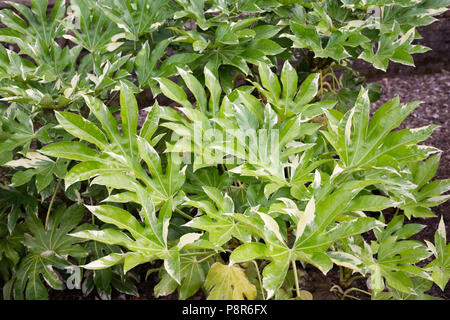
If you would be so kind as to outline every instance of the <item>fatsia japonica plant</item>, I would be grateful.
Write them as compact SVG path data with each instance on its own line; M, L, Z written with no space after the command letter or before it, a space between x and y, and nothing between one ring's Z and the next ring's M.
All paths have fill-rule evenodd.
M269 1L223 0L79 0L63 1L31 0L29 6L10 2L10 7L0 10L0 114L0 264L4 299L49 299L55 290L80 289L85 294L111 300L116 291L138 297L137 283L155 278L154 297L176 294L179 300L201 295L208 299L312 299L302 280L307 272L340 273L340 281L329 289L343 300L356 290L372 299L432 299L428 292L435 283L443 292L450 277L449 253L443 216L433 242L417 240L424 219L436 217L432 209L449 199L450 181L434 179L443 151L423 144L437 127L398 128L421 103L394 98L374 110L373 104L380 96L379 84L369 83L352 68L352 60L360 59L385 72L390 62L414 66L413 55L429 49L414 42L421 37L416 27L432 24L450 3L445 0L408 1L372 0ZM359 277L367 281L363 289L351 286Z

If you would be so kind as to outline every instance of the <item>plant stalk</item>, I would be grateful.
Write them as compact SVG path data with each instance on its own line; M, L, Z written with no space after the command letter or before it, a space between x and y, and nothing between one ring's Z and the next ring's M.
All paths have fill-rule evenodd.
M47 211L45 222L45 228L46 230L48 229L48 225L51 209L52 211L52 207L61 183L61 178L60 180L59 178L57 183L52 197Z
M293 260L292 263L293 273L294 271L295 284L297 297L300 297L300 291L298 277L297 270L295 262L295 260Z
M183 212L183 211L178 208L175 208L175 211L181 215L185 218L189 220L192 220L193 218L187 214Z

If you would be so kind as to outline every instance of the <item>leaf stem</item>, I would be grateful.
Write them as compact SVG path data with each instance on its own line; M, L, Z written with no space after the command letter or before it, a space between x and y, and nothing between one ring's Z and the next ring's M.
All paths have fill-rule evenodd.
M398 206L394 214L393 218L395 218L398 214L400 209Z
M211 257L217 254L218 253L214 253L212 254L211 254L207 256L202 259L197 261L197 263L201 263L205 261Z
M45 222L45 227L46 231L48 229L48 225L50 213L59 188L61 183L61 179L58 179L57 185L56 186L52 197L47 211Z
M210 252L194 252L190 253L186 253L184 254L180 253L179 255L180 257L183 256L190 256L199 255L206 254L210 254ZM215 252L214 254L216 254Z
M181 215L185 218L189 220L192 220L193 218L187 214L183 212L183 211L178 208L175 208L175 211Z
M292 266L294 274L295 280L295 284L297 297L300 297L300 290L298 280L297 268L296 267L295 260L292 261Z
M264 289L262 283L260 274L258 266L255 260L252 260L253 264L254 264L257 271L258 279L260 287L261 293L263 300L266 300L264 292Z
M349 295L350 292L355 291L363 293L368 295L371 296L371 293L368 292L364 290L354 287L349 289L348 289L344 292L342 298L340 299L344 300L346 298L344 297L349 297L360 300L359 299L355 297Z

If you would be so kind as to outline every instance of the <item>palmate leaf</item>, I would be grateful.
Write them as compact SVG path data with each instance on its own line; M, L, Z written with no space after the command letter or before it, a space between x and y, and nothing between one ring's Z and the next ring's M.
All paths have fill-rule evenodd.
M20 262L20 258L24 255L24 248L23 244L25 227L21 223L15 226L11 233L8 227L8 219L9 217L8 212L0 213L0 273L6 283L12 276L10 272L13 272L15 266ZM0 206L5 207L5 204L0 204ZM4 195L2 191L0 194Z
M87 54L83 59L85 69L82 71L86 72L86 79L81 79L79 87L83 87L83 89L78 88L77 97L82 97L86 94L97 96L102 95L109 91L114 92L119 91L122 84L124 84L136 92L136 86L129 80L129 76L132 69L132 65L131 54L124 55L121 51L117 53L114 53L97 56L94 54ZM87 73L92 70L93 67L93 73Z
M69 264L63 259L57 257L52 254L43 257L39 255L27 255L22 261L17 272L18 281L17 279L14 286L14 299L19 300L27 299L28 300L48 300L48 295L47 288L41 280L41 275L45 281L45 283L53 289L58 290L63 290L63 284L55 272L53 268L63 269L71 264Z
M425 293L431 289L433 282L429 280L417 277L411 278L412 286L414 294L410 293L405 293L392 288L392 295L395 300L441 300L441 298L432 296Z
M256 64L263 62L270 63L269 56L275 56L283 53L286 49L272 39L283 27L261 23L259 17L251 17L235 19L233 15L230 16L224 9L226 5L217 10L222 12L217 16L209 18L205 17L201 9L204 5L204 1L199 1L195 3L191 2L180 1L180 4L186 8L178 13L181 17L186 16L197 17L195 21L199 28L196 30L188 30L173 27L169 28L180 35L173 40L175 41L192 45L192 50L201 56L196 60L192 69L195 72L204 67L208 62L213 61L218 67L225 65L231 70L235 70L246 75L251 73L248 63Z
M232 199L227 195L223 195L218 189L204 185L203 190L205 193L212 201L198 200L200 201L190 200L188 198L184 205L194 206L206 214L196 217L184 225L186 226L206 231L208 232L210 242L218 246L222 246L226 243L233 237L237 238L243 242L250 242L250 234L246 228L236 223L230 216L230 214L234 213L234 204Z
M372 48L372 43L363 44L364 50L359 57L364 60L373 64L373 67L386 71L389 63L389 60L406 65L414 66L414 62L411 54L427 52L429 49L420 45L413 45L412 42L414 39L415 29L411 28L408 32L397 39L397 35L394 36L386 34L381 36L376 53Z
M116 41L123 37L120 33L120 29L96 6L94 1L88 0L73 0L71 3L72 14L68 15L64 20L64 26L66 30L70 30L74 35L67 33L63 36L67 39L81 46L93 54L104 53L108 51L113 51L120 46L123 42Z
M329 122L328 131L321 131L337 152L346 167L353 168L370 165L383 165L382 157L390 157L401 163L411 161L424 159L430 154L438 150L431 147L418 147L417 143L427 139L437 127L432 125L415 129L405 129L391 132L418 106L418 102L410 103L400 106L398 97L388 102L379 108L369 121L370 104L367 91L362 88L355 106L344 115L336 111L331 112L325 111Z
M266 99L267 99L277 112L281 119L287 119L293 116L301 114L304 119L310 119L320 115L325 111L322 110L332 108L336 105L336 101L329 101L325 100L314 103L311 103L315 98L318 92L319 86L319 73L311 73L299 86L297 72L287 60L282 69L280 78L279 79L266 63L260 62L258 68L260 79L260 84L256 82L251 82Z
M349 31L343 31L337 30L330 35L327 43L324 47L322 44L320 30L310 25L303 25L293 22L290 27L293 34L286 34L285 36L293 41L294 48L307 48L314 52L316 57L325 58L331 58L338 61L347 58L351 56L346 47L354 47L369 41L369 39L353 30Z
M54 108L66 105L70 100L70 95L64 96L63 92L67 84L74 77L77 67L76 62L82 48L78 46L69 49L68 45L62 49L56 40L62 37L64 31L61 23L66 11L65 2L60 0L55 2L51 11L47 16L47 0L33 0L30 7L13 2L11 5L16 9L21 16L8 9L2 10L0 17L8 27L3 29L0 33L0 38L7 43L17 44L20 49L19 55L26 55L27 60L22 60L21 72L22 76L15 74L13 65L17 66L21 62L16 56L13 64L6 68L12 73L6 78L14 80L3 84L2 95L9 101L25 102L45 108ZM34 62L35 66L32 77L29 73L29 68ZM62 81L57 83L54 81Z
M5 49L3 45L0 45L0 79L11 79L9 78L17 79L20 81L28 81L35 78L36 66L30 61L26 59L21 58L18 54L11 50Z
M265 244L258 242L254 242L243 244L232 252L230 259L233 263L257 259L268 259L272 262L263 269L263 286L267 290L269 298L273 296L283 282L291 262L298 260L312 264L326 274L333 267L333 262L326 252L333 243L342 239L371 230L379 224L376 219L363 217L336 224L335 219L343 212L350 201L365 187L376 182L374 181L350 181L322 199L318 200L311 199L303 213L297 209L287 214L297 216L293 222L296 227L296 239L291 248L288 244L288 239L282 235L280 228L276 220L268 214L252 209L243 214L234 214L233 217L242 224L246 225L256 235L264 240Z
M217 65L213 63L208 63L203 69L203 73L205 77L205 86L207 87L210 94L208 103L206 100L206 92L200 81L191 74L191 70L184 68L177 68L177 70L187 87L193 94L196 100L199 110L204 113L203 117L207 116L213 118L219 115L219 109L221 108L220 101L222 90L217 74ZM193 107L186 94L181 87L172 81L164 77L154 79L159 83L161 91L165 96L187 109ZM202 116L198 115L199 119Z
M144 212L142 218L144 222L144 226L128 212L120 208L108 205L97 206L88 208L97 218L106 223L115 225L118 229L123 229L130 233L132 237L123 232L116 229L107 228L100 230L86 230L70 234L74 237L98 241L108 245L117 245L126 248L129 252L121 253L114 252L90 262L82 267L87 269L100 270L119 264L123 264L123 269L125 273L131 269L138 265L158 258L163 259L170 259L169 251L167 247L167 239L164 233L164 223L156 221L154 209L150 202L147 206L143 208Z
M122 293L139 297L138 291L134 282L137 276L130 271L124 274L119 266L118 266L107 269L102 269L90 271L90 270L85 273L85 278L81 287L85 296L89 295L95 288L101 299L110 300L111 298L112 287ZM94 241L90 241L85 246L92 255L87 258L88 262L96 260L106 255L114 253L121 253L121 250L118 246L106 244ZM88 229L98 230L97 226L91 225Z
M1 213L6 215L6 222L8 230L10 234L14 231L18 220L21 214L25 212L35 212L37 208L37 199L31 194L22 188L15 188L1 184L0 187L0 203Z
M135 60L135 68L137 77L141 88L151 87L154 95L160 92L158 92L155 80L152 78L159 77L171 77L176 70L173 65L168 62L169 58L165 59L163 63L158 70L157 65L158 61L165 55L165 50L170 43L170 39L165 39L157 44L154 48L151 48L148 42L145 42L141 49L138 53Z
M168 229L173 206L172 201L168 202L160 209L157 220L153 205L147 195L147 202L140 198L140 203L142 203L141 222L128 212L115 206L106 205L87 207L97 218L106 223L114 225L120 229L126 230L131 236L122 231L116 229L108 228L101 230L88 230L80 231L70 235L79 238L97 241L110 245L118 245L128 250L124 253L112 253L82 266L87 269L98 270L105 269L118 264L123 264L123 269L124 273L141 264L158 259L164 260L164 267L169 276L177 283L181 285L181 268L180 251L197 240L200 235L186 235L180 238L175 245L171 245L168 240Z
M435 198L445 191L446 181L436 182L436 190L431 191L433 184L425 189L430 188L430 196L419 194L420 187L414 184L415 180L413 175L402 173L405 167L426 158L431 154L438 152L436 148L418 145L418 143L427 139L437 126L432 125L420 128L391 131L401 124L404 118L417 107L418 103L409 103L401 107L400 106L398 97L380 106L369 121L370 102L367 90L362 89L359 94L355 106L344 115L335 110L325 111L328 121L328 130L322 132L328 142L332 145L342 162L343 172L356 172L364 170L364 174L367 178L371 177L384 180L382 184L376 186L382 193L391 195L399 207L405 210L408 217L413 215L422 216L433 216L427 208L433 205L432 201L427 203L426 198L433 198L438 205L440 200L444 201L446 197L440 198Z
M433 217L436 215L428 208L436 206L446 201L450 198L450 195L442 195L450 189L450 180L435 180L430 182L437 170L440 158L440 154L436 154L425 161L417 162L413 162L407 166L411 172L411 176L410 180L417 186L412 192L415 200L408 198L404 198L402 204L398 207L403 210L406 217Z
M225 153L233 156L238 159L242 159L244 163L229 171L243 175L254 176L267 179L271 182L281 185L285 184L287 179L283 170L284 161L286 157L281 151L289 153L289 148L287 147L283 129L279 132L278 117L269 104L264 107L258 103L258 105L253 105L255 112L259 107L262 111L261 119L259 122L249 107L240 103L234 102L232 104L235 110L235 116L238 130L231 131L225 144L216 147ZM298 153L311 148L314 144L304 144L300 143L290 148L295 150L291 153ZM292 140L302 136L303 127L295 128L295 132L290 133ZM234 147L234 143L229 143L230 140L236 142L238 146Z
M321 124L308 122L309 118L305 118L302 114L290 116L283 121L272 108L270 104L263 106L249 91L237 89L224 98L220 105L221 87L214 72L207 65L204 70L205 78L205 83L210 93L210 100L206 98L207 94L200 81L187 71L179 68L178 71L189 89L193 94L196 100L196 109L181 87L170 80L165 78L158 78L162 92L166 96L183 106L180 110L186 117L182 117L171 109L163 108L161 117L166 120L162 125L170 129L180 137L174 144L168 145L168 151L194 154L194 172L200 168L223 163L225 156L234 161L226 163L240 164L230 172L242 175L252 176L266 180L272 184L271 194L284 185L290 185L289 177L285 176L284 167L292 165L285 161L292 155L298 154L313 147L313 143L305 143L292 140L301 140L310 135L315 135ZM310 89L308 84L299 89L306 102L316 94L317 89ZM311 158L306 156L303 162L303 167L297 166L296 174L291 176L297 182L301 179L298 175L302 172L308 175L310 171L303 171ZM316 111L305 112L305 116L310 117L320 113L320 109L324 105L316 105ZM310 170L316 168L312 166Z
M325 273L330 269L333 263L325 254L330 245L340 239L356 234L363 233L377 226L376 220L372 218L360 218L331 227L334 223L334 219L343 211L350 200L365 186L375 182L371 181L368 182L354 182L336 192L325 200L321 201L315 206L313 201L308 204L305 215L312 216L304 221L301 211L295 214L301 217L297 225L297 239L292 249L287 244L287 240L280 232L278 224L270 215L252 209L243 214L231 214L238 224L244 226L255 235L264 239L265 244L254 242L245 243L233 251L230 258L232 262L241 262L256 259L269 259L273 262L263 270L263 285L271 297L282 284L291 261L299 260L311 263L319 268ZM207 207L201 209L208 211ZM214 226L211 220L211 228ZM211 229L205 230L211 233ZM334 207L337 203L341 205Z
M46 108L55 108L67 105L71 100L71 94L62 94L77 71L77 59L83 47L77 46L70 49L66 45L63 49L57 42L64 32L61 22L66 12L65 2L60 0L55 2L51 11L47 16L48 0L32 0L29 7L14 2L10 5L17 9L18 14L8 9L4 9L0 14L0 19L8 26L0 31L0 37L5 43L17 44L20 49L19 55L7 53L11 60L9 64L3 56L3 66L10 74L5 74L1 76L10 80L3 83L1 94L6 101L24 102ZM30 65L35 65L34 71L30 72ZM20 71L14 69L20 66ZM23 61L19 56L25 57Z
M415 293L412 279L416 277L431 280L429 274L423 269L419 268L416 264L430 256L430 254L425 245L418 241L412 240L407 240L413 235L422 230L424 226L417 224L411 224L403 225L404 216L397 216L392 219L386 227L374 231L377 240L369 244L365 242L361 247L357 245L352 247L352 255L356 256L361 263L360 267L363 274L370 274L370 288L373 292L376 295L383 291L387 286L405 294L419 295L420 291Z
M225 135L224 129L222 124L218 125L221 120L226 121L225 109L231 106L226 98L221 99L222 90L214 64L209 64L204 68L205 84L209 92L209 102L206 98L206 91L195 77L187 70L178 68L178 71L189 89L194 95L196 99L197 108L194 108L181 86L166 78L156 78L159 84L161 91L165 96L181 105L183 108L178 109L184 114L184 118L182 115L171 108L161 108L161 118L168 121L160 124L173 132L172 141L168 143L166 152L190 154L193 153L194 157L193 170L216 165L218 162L222 162L223 153L213 148L224 139Z
M194 195L195 194L202 198L209 198L204 195L203 188L205 186L213 187L220 190L226 187L231 185L233 181L231 175L227 173L221 174L217 168L212 167L200 169L194 172L193 171L191 166L186 169L186 178L189 183L186 183L183 187L183 191L190 194ZM192 195L190 198L194 198Z
M207 300L244 300L245 297L248 300L252 300L256 298L256 288L248 279L243 269L236 265L225 265L220 263L216 263L211 266L204 284L209 293Z
M446 244L446 229L444 223L443 216L441 218L438 228L435 234L435 240L434 246L431 242L426 241L428 247L435 257L435 259L431 263L427 265L425 269L431 272L431 276L434 282L444 291L450 277L450 244Z
M291 33L281 35L293 41L293 47L310 49L317 57L338 61L347 59L351 57L365 60L377 68L383 70L387 69L389 61L392 61L408 65L414 65L411 54L426 52L428 48L413 44L413 40L420 37L414 27L432 23L435 16L447 10L445 6L449 3L438 1L366 2L362 3L357 1L342 1L342 4L330 1L320 1L318 2L305 3L293 10L289 18L282 20L284 24L289 24ZM378 15L370 13L376 6Z
M244 176L252 176L267 182L265 193L267 197L284 186L295 187L300 187L302 183L310 181L310 172L320 165L331 160L325 158L314 163L311 162L312 156L321 146L314 143L303 143L308 139L315 140L320 124L309 122L309 119L302 119L302 115L295 115L282 121L268 104L264 107L258 103L251 107L245 102L235 100L232 104L236 111L237 130L231 131L225 144L215 147L230 155L232 155L243 163L229 171ZM257 121L255 114L252 110L258 110L262 110L261 120ZM233 148L233 144L229 145L230 138L235 139L237 147ZM284 170L289 167L289 171Z
M200 256L186 256L180 257L180 268L181 280L180 278L181 286L164 270L159 274L160 282L155 287L155 297L165 296L171 294L176 290L178 291L179 299L185 300L194 295L204 284L206 277L206 275L210 267L210 262L207 260L199 262ZM189 254L189 251L185 252Z
M141 207L140 213L141 222L128 212L115 206L107 205L87 207L102 222L113 224L120 229L124 229L131 234L132 238L117 229L106 229L99 231L87 230L73 235L77 237L123 246L129 251L122 253L114 253L91 262L83 267L90 269L103 269L123 262L125 272L140 264L156 259L163 259L166 271L180 284L180 260L179 251L185 245L197 239L193 238L188 242L185 238L182 247L173 246L168 244L168 231L172 212L180 200L181 194L176 198L185 180L184 170L180 168L181 163L177 154L168 155L166 169L163 171L161 158L149 141L159 118L158 113L153 113L147 119L140 132L142 136L137 136L138 109L136 99L127 86L123 85L120 96L122 125L120 133L115 118L102 102L92 97L85 97L89 109L101 124L103 131L91 122L76 114L62 112L57 114L57 118L62 127L74 135L97 146L101 152L95 150L80 142L61 142L44 147L41 152L49 155L83 161L71 169L66 176L66 188L73 183L95 177L90 184L104 185L111 190L127 190L124 192L112 195L104 201L125 202L130 201L138 203ZM155 206L161 208L156 216ZM142 161L147 165L145 170Z
M71 169L67 174L65 180L66 189L74 183L96 177L92 183L103 185L116 189L123 189L136 193L138 188L143 185L135 179L140 179L147 190L152 196L153 201L158 205L176 195L184 182L184 172L176 154L168 156L168 163L164 172L161 165L161 159L152 146L151 136L155 130L148 126L155 127L159 117L155 114L156 118L148 117L140 132L141 137L137 135L137 126L138 112L136 99L126 86L122 86L120 98L121 105L122 135L118 129L116 120L103 103L97 99L87 96L85 98L89 108L99 121L106 134L91 122L74 113L62 112L56 112L57 119L63 128L76 137L96 145L101 153L79 142L62 142L49 145L41 149L41 152L48 155L82 161ZM143 160L146 164L151 176L148 175L141 163ZM158 106L154 106L155 110L158 110ZM124 179L117 179L118 175ZM128 174L133 171L133 175Z
M54 181L54 175L59 178L63 178L65 176L67 169L67 161L60 159L54 161L47 157L35 151L29 151L24 157L17 160L13 160L6 163L4 165L15 169L22 168L27 169L23 171L16 171L12 177L11 181L13 186L17 187L29 182L35 175L36 177L35 183L38 194Z
M138 41L140 37L146 34L150 34L156 30L165 20L173 14L172 4L170 2L163 0L140 0L136 1L124 0L102 0L97 3L107 17L115 23L125 33L125 37L130 40Z
M82 267L95 270L104 269L114 265L123 263L125 272L139 264L153 260L165 251L165 243L162 237L162 225L151 223L144 226L128 212L115 206L106 205L87 207L97 218L106 223L114 225L120 229L126 230L131 234L132 238L125 233L116 229L88 230L81 231L71 234L71 236L84 239L88 239L101 242L110 245L118 245L126 248L130 252L122 253L112 253L97 260L90 262Z
M377 219L366 217L364 212L397 207L409 217L429 215L428 208L447 199L448 181L429 182L439 161L437 155L419 163L438 150L417 145L431 134L433 127L394 131L404 117L416 107L414 102L403 107L396 101L380 108L369 122L368 93L362 92L352 110L346 115L336 111L336 102L324 100L319 72L325 77L332 66L351 57L365 59L384 69L388 60L411 64L411 54L425 50L412 44L417 35L416 25L430 23L448 1L327 1L158 1L74 0L68 17L60 24L62 1L48 18L42 9L47 1L33 1L31 11L41 21L36 24L22 13L20 18L9 13L8 29L0 31L0 39L10 43L19 42L20 54L6 51L0 57L1 94L14 110L29 104L46 108L69 106L65 112L44 112L45 120L55 114L62 129L75 138L45 146L42 152L48 156L73 160L75 164L65 178L66 187L87 179L109 196L89 210L105 228L75 232L74 236L100 247L93 258L82 262L96 285L108 297L114 269L126 274L136 266L154 260L163 260L156 296L178 291L180 298L188 298L204 285L212 298L256 298L255 292L242 269L232 262L265 259L263 286L273 298L282 285L288 292L293 286L291 267L297 261L312 264L325 273L335 264L348 267L374 279L374 293L382 287L392 291L392 297L421 296L429 282L419 286L398 273L398 266L409 278L428 277L416 269L412 258L403 264L385 252L391 247L403 257L409 257L403 246L422 255L424 247L406 240L418 227L414 225L382 237L383 224ZM11 160L19 147L26 155L35 133L29 116L2 117L4 163ZM149 87L153 94L162 93L183 108L160 107L155 103L142 126L138 125L138 105L132 93ZM299 75L290 63L286 62L278 77L270 66L278 59L289 59L288 47L309 48L318 59L302 59L301 69L308 68L309 76ZM280 149L267 140L256 147L246 144L244 130L278 130ZM31 278L30 296L40 296L45 280L59 286L44 260ZM357 252L341 246L364 232L376 229L377 240ZM206 276L217 251L235 249L229 265L216 264ZM175 134L164 152L158 142L166 128ZM54 42L64 32L74 47L71 53ZM226 130L237 130L232 137L239 144L236 150L225 145ZM196 125L201 124L205 138L201 147L196 140ZM194 163L184 167L178 154L194 155ZM14 182L23 182L35 172L26 170L14 177ZM110 93L120 90L120 116ZM372 7L382 7L382 18L368 15ZM66 263L49 255L53 265L63 268ZM435 266L438 281L445 281L445 272ZM55 164L65 160L57 159L40 171L41 176ZM360 82L355 81L347 93L352 96ZM11 222L22 212L22 208L13 212ZM198 229L204 233L186 233L188 228ZM252 84L238 87L241 78ZM112 98L103 104L96 96ZM32 29L37 25L44 26L47 21L49 28ZM42 130L42 144L49 143ZM44 34L55 26L57 33ZM22 264L29 266L33 260L26 259ZM79 57L81 49L91 52ZM77 110L83 103L83 117ZM173 217L177 213L190 221ZM291 33L285 37L277 35L281 32ZM342 101L353 104L353 97ZM170 28L165 29L166 14ZM391 267L390 257L398 263ZM224 164L224 157L234 162ZM112 245L118 250L105 250ZM172 31L175 38L166 37Z
M60 22L64 15L66 10L64 1L58 0L55 2L49 16L47 16L48 0L32 0L29 7L16 2L9 3L22 15L22 18L9 9L3 9L0 13L0 19L8 28L0 30L0 38L2 42L12 43L16 44L20 47L21 51L25 53L36 60L40 60L40 55L45 55L45 51L36 49L46 48L54 42L54 40L62 36L63 32L62 26Z
M76 267L67 259L70 257L78 258L87 256L88 252L78 244L76 239L67 235L72 230L76 227L83 217L84 213L83 207L77 205L73 205L67 209L63 206L57 209L50 217L47 229L42 223L38 217L33 213L28 214L26 220L26 224L30 233L25 234L24 244L29 249L28 253L22 260L18 268L13 288L13 295L15 299L48 299L47 289L42 280L52 288L56 290L63 290L63 283L57 273L56 269L63 270L68 267Z
M44 125L36 131L33 121L35 114L32 114L27 110L13 103L12 105L3 112L1 112L2 117L1 117L0 121L2 129L2 139L0 139L0 146L2 153L0 156L0 164L3 164L13 159L13 152L18 151L27 154L34 139L38 139L44 142L48 142L48 125Z

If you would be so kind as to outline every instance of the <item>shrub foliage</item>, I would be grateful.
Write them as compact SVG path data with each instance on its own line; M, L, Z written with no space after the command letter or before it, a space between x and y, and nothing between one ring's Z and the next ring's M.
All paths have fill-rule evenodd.
M4 299L48 299L50 290L81 289L86 296L94 291L103 299L111 298L112 289L138 297L136 284L157 272L156 298L176 292L180 299L187 299L202 289L207 299L311 299L299 282L308 265L326 274L335 267L342 274L337 291L341 298L351 297L353 279L367 278L368 294L372 299L426 299L433 282L444 290L450 276L450 253L442 217L433 243L410 239L424 228L419 219L436 217L430 208L449 200L450 180L434 180L442 151L422 144L437 126L398 130L403 120L419 106L419 102L388 101L371 114L371 104L379 98L381 87L367 82L351 68L353 60L361 59L384 71L391 62L414 66L412 55L429 49L414 42L421 37L416 28L433 23L450 3L446 0L321 0L317 1L263 0L58 0L51 8L45 0L31 0L30 7L11 2L11 7L0 11L0 85L0 161L2 176L0 187L0 264Z

